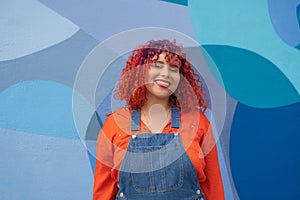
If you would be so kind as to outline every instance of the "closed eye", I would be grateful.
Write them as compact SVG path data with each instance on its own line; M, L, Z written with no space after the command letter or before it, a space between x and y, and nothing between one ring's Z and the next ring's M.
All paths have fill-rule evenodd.
M179 67L176 65L171 65L170 67L169 65L169 70L172 72L177 72L175 73L179 72ZM155 66L157 67L155 68L162 69L163 68L165 63L161 61L157 61Z
M161 69L165 66L158 64L154 65L157 67L155 68Z
M160 69L164 67L164 63L160 61L157 61L156 63L156 67Z
M176 66L170 66L169 69L170 67L170 71L178 73L176 72L179 72L179 68Z

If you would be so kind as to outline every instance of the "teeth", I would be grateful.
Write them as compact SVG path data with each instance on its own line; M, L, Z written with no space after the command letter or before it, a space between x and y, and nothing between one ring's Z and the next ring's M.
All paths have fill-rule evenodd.
M161 81L159 80L155 82L157 82L159 84L167 87L171 84L169 82Z

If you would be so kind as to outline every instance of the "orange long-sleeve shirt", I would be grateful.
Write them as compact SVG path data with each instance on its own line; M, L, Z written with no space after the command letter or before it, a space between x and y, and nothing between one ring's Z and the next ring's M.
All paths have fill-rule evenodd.
M224 193L222 181L215 142L210 123L202 112L200 110L186 113L181 113L181 125L180 129L172 128L170 122L167 123L163 129L162 133L179 132L180 134L183 145L195 168L198 178L199 183L205 195L207 200L224 200ZM121 108L108 116L99 134L98 138L96 156L96 164L94 174L94 183L93 200L111 200L115 199L118 189L118 176L122 161L132 134L147 133L151 132L144 123L140 121L141 127L140 131L130 132L130 126L131 114L129 110L124 108Z

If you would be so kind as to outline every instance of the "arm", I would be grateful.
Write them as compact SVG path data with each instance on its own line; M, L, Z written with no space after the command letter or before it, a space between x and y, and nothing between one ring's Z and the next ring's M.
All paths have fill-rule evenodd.
M116 183L111 174L113 163L113 155L114 149L110 135L115 132L114 128L116 127L112 116L109 116L105 122L99 134L97 142L96 157L96 164L94 172L94 181L93 196L93 200L114 200L117 193L117 187Z
M209 122L205 116L204 117L204 113L201 117L200 121L204 122L205 126L202 130L204 130L203 139L202 137L201 144L200 144L204 153L205 157L204 157L206 165L204 169L204 172L206 176L206 181L200 184L206 196L207 200L221 200L225 199L223 186L218 157L215 139Z

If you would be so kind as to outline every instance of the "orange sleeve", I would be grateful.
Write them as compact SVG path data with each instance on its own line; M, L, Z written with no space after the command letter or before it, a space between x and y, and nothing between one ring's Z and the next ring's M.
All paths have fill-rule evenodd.
M113 157L114 151L114 147L111 141L114 134L113 134L116 130L116 125L111 114L106 120L98 136L96 152L96 164L94 172L94 181L93 196L93 200L114 200L116 196L117 192L117 184L112 176Z
M225 199L224 194L224 190L222 180L218 158L216 144L212 130L212 127L211 127L209 122L203 113L200 120L206 122L203 124L207 124L203 128L204 134L200 144L204 153L205 157L204 157L206 165L204 169L204 172L206 176L206 178L205 182L201 182L201 188L202 188L207 200L223 200Z

